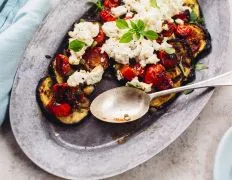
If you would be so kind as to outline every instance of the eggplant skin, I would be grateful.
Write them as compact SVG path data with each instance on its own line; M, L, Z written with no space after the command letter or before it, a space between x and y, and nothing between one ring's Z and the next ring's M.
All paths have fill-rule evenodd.
M73 113L70 115L66 117L57 117L55 116L46 108L48 104L52 101L53 97L53 94L51 90L53 83L53 81L51 77L49 76L46 77L41 79L38 84L36 91L36 95L37 101L42 111L47 118L48 119L52 122L59 125L73 125L78 124L83 121L88 114L90 110L82 108L77 110L73 110Z

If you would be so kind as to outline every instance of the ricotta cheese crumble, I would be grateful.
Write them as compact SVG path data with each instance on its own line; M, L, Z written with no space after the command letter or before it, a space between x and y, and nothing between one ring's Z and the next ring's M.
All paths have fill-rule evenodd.
M84 70L77 71L69 77L67 82L69 86L74 87L78 86L78 85L86 83L88 85L93 85L101 81L104 71L104 70L102 66L97 66L90 72L88 72Z

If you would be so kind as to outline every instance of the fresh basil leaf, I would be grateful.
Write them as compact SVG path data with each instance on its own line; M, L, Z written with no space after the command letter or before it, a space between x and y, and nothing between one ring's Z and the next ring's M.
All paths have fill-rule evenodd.
M145 25L143 21L142 20L138 20L137 25L138 30L139 32L143 32L145 28Z
M156 8L158 7L157 2L156 0L150 0L150 3L151 7Z
M129 32L133 34L137 32L136 31L135 29L131 29L127 32Z
M141 35L139 32L136 32L136 36L138 40L140 39Z
M125 33L120 39L120 43L128 43L133 40L133 33L129 32Z
M125 29L129 28L129 26L127 22L126 21L122 19L118 19L116 22L117 27L120 29Z
M190 21L196 21L198 18L197 14L193 11L192 11L190 15Z
M85 43L81 41L77 40L74 40L69 43L69 47L67 47L71 50L76 51L74 52L79 52L85 45Z
M190 15L190 23L193 23L203 25L205 24L204 19L205 18L198 17L198 16L193 10Z
M145 37L151 40L155 40L158 39L158 34L155 32L151 30L147 30L149 31L145 31L143 34Z
M209 68L208 67L202 63L197 63L195 66L195 70L198 71L204 70Z
M137 30L138 27L137 26L133 21L130 21L131 25L131 27L135 30Z
M195 91L193 90L185 90L184 93L186 95L190 94Z
M169 54L174 54L176 52L174 48L168 47L170 48L165 48L165 52Z

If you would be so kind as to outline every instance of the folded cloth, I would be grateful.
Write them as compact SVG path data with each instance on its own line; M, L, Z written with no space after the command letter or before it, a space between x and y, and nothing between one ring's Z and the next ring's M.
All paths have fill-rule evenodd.
M49 0L0 0L0 126L3 121L6 115L7 108L9 101L9 96L13 81L19 62L22 57L26 47L29 41L32 37L38 26L46 15L49 10L50 5Z

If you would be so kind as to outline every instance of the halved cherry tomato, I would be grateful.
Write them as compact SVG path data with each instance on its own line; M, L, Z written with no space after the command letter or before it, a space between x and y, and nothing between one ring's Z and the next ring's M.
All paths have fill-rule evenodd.
M188 22L190 17L190 13L189 10L187 10L185 11L180 13L174 16L173 15L173 19L180 19L184 21L184 22Z
M106 36L102 29L101 30L100 28L99 33L94 39L97 43L98 46L103 44L105 42Z
M100 13L101 19L105 22L116 21L116 17L113 16L109 10L102 10Z
M143 79L145 72L145 68L144 68L138 63L135 64L131 66L135 72L136 76L142 77Z
M116 7L120 5L121 1L119 0L104 0L104 7L109 8Z
M168 30L164 30L162 33L163 36L165 37L169 37L174 33L175 33L177 27L175 23L169 23L167 24L169 29Z
M100 65L105 69L107 69L109 65L109 59L107 54L105 53L101 53L101 48L99 47L93 47L95 48L91 48L87 50L83 57L83 58L90 69L94 69L96 67Z
M130 81L134 78L135 78L137 74L136 73L134 69L128 65L124 65L120 70L120 71L122 75L126 80Z
M148 84L152 84L153 86L159 90L164 90L169 89L173 87L173 83L171 79L167 76L165 68L160 64L156 64L158 65L150 65L147 69L145 75L144 82Z
M192 31L191 27L187 25L178 25L176 30L176 34L179 36L184 37L191 35Z
M56 69L59 74L63 76L67 76L70 72L72 69L70 64L69 63L69 58L67 56L60 54L58 54L55 59L56 65Z
M69 116L72 112L72 110L71 106L67 103L57 104L59 103L51 103L53 104L49 104L47 107L48 110L54 115L58 117L65 117Z
M157 54L158 58L160 59L163 66L168 69L175 67L177 65L178 61L176 54L169 54L164 51L158 51Z

